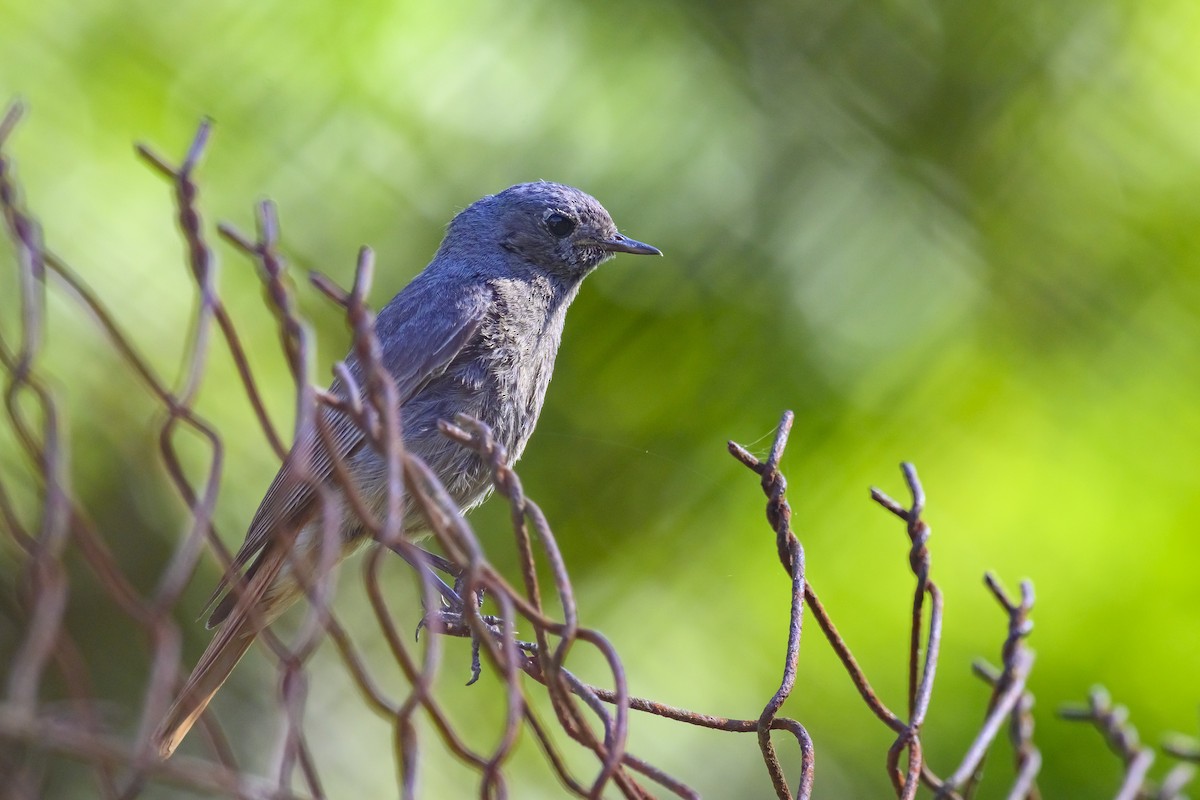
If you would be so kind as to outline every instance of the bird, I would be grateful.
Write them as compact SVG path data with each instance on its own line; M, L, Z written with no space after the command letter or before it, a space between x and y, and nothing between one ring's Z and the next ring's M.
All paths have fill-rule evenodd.
M404 447L425 461L464 513L483 501L491 491L490 468L480 455L445 438L437 424L463 413L488 424L511 465L523 454L542 408L563 332L566 312L586 275L615 254L661 255L659 249L621 234L606 209L589 194L561 183L539 181L515 185L473 203L454 216L432 261L379 311L374 324L382 363L395 383ZM326 534L318 487L344 493L333 472L340 461L356 493L374 514L386 508L386 462L351 417L334 406L321 406L328 438L320 437L312 424L294 443L251 520L244 542L210 598L207 628L218 628L153 737L160 758L170 758L261 630L304 594L297 565L315 566ZM338 562L371 537L349 503L340 503ZM428 530L410 503L404 519L405 536L415 540ZM344 362L358 387L366 386L365 373L353 351ZM345 398L351 385L338 379L330 386L330 394Z

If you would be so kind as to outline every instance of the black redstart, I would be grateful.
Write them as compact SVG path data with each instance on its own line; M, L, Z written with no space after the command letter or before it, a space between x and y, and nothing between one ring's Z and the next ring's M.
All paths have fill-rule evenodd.
M487 423L513 463L520 457L539 417L561 339L566 311L586 274L615 253L660 254L656 248L621 235L606 210L590 195L562 184L540 182L517 185L471 204L454 218L432 262L381 310L375 323L382 359L397 386L405 448L427 462L463 511L480 503L490 491L489 469L477 454L444 438L436 424L463 412ZM326 406L321 412L332 435L332 452L315 432L293 449L263 498L234 561L234 569L243 571L240 591L232 592L224 578L213 595L220 599L206 624L219 628L157 732L156 743L163 759L171 755L260 631L303 593L295 572L298 563L316 563L323 535L313 479L337 489L333 463L343 462L359 496L373 512L381 512L386 498L384 460L349 417ZM343 502L341 557L367 539L359 518ZM420 535L423 521L411 510L404 520L406 535ZM353 355L346 362L357 383L366 384ZM306 457L308 479L298 480L295 460ZM330 391L344 395L346 390L336 381Z

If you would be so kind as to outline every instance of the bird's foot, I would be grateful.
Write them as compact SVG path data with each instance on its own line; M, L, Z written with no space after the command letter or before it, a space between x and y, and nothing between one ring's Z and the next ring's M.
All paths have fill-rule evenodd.
M481 632L472 626L461 609L449 608L439 608L433 612L427 613L415 627L419 637L423 627L435 633L440 633L470 639L470 678L467 682L467 687L475 683L484 670L480 657L484 633L498 643L504 642L504 619L490 614L480 614L485 630ZM518 658L532 658L539 646L534 643L517 639L513 642L521 652Z
M434 633L469 638L472 644L471 676L466 685L472 685L479 679L482 670L480 653L483 633L489 636L496 642L504 641L504 619L493 615L479 615L484 627L482 632L471 625L467 615L467 597L475 604L476 613L482 608L485 594L483 589L467 592L465 572L450 562L430 554L425 555L432 556L430 560L433 567L456 578L452 589L435 576L431 576L439 587L442 603L440 607L430 610L426 607L424 616L418 623L415 634L418 639L422 630L428 628ZM516 640L515 645L527 658L536 651L536 644Z
M429 628L432 632L454 636L469 638L472 645L471 676L466 685L472 685L479 679L482 669L480 656L482 639L479 631L472 627L463 611L450 608L442 608L428 613L418 624L417 629L418 638L422 629ZM480 615L487 634L498 641L503 638L503 620L499 617L491 615Z

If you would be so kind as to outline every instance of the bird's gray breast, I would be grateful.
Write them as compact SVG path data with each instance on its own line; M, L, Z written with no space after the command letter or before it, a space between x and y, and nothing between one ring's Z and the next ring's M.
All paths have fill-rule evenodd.
M446 439L435 429L438 418L452 420L458 412L478 418L490 427L496 440L507 450L507 464L513 464L522 453L532 433L543 405L561 338L566 308L576 290L559 286L546 279L497 278L488 282L492 301L476 335L452 361L401 409L407 446L429 464L462 509L483 501L491 487L487 465L474 453Z

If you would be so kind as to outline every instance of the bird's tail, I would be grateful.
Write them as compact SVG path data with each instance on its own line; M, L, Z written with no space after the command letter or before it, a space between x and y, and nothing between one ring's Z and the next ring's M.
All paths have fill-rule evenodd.
M253 642L255 635L298 595L293 582L285 578L276 586L276 581L285 560L278 551L263 552L247 575L251 578L241 589L235 590L237 600L185 683L183 689L155 734L154 743L162 759L169 758L181 742Z
M245 617L232 619L220 629L203 654L155 735L155 744L162 759L169 758L187 734L248 649L254 638L254 631L246 629Z

